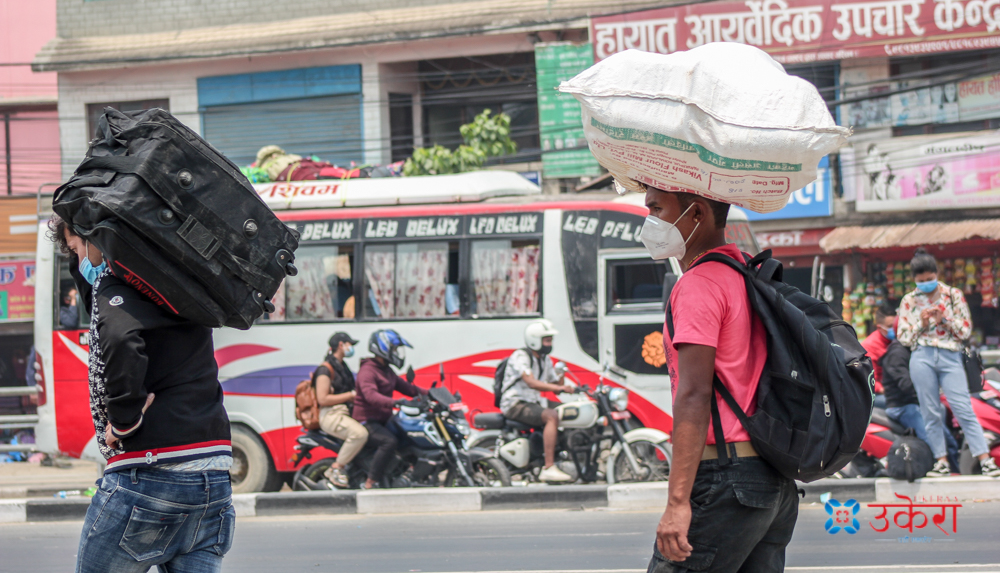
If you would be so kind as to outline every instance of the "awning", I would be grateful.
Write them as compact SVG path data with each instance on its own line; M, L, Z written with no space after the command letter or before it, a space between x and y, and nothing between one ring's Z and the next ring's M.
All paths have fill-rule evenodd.
M825 252L887 249L928 245L944 245L977 239L1000 241L1000 219L974 219L961 221L918 223L877 226L849 226L836 228L820 240L820 245Z
M591 15L632 11L666 4L654 0L482 0L475 1L374 10L262 22L216 26L152 33L52 39L36 56L32 66L33 71L70 71L210 58L223 58L342 47L366 44L408 41L461 35L511 33L587 26L587 18Z

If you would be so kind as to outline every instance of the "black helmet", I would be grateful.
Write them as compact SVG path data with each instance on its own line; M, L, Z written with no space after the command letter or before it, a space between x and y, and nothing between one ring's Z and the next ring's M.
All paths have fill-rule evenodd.
M414 347L395 331L391 329L377 330L370 336L369 343L369 351L374 355L384 359L397 368L402 368L405 358L403 347Z

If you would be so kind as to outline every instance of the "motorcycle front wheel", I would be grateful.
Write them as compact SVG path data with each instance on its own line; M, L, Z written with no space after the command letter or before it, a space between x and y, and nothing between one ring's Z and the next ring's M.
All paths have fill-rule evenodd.
M500 460L496 458L485 458L473 463L474 472L472 476L475 487L507 487L511 486L511 478L510 473L504 463ZM445 485L448 487L461 487L465 485L465 480L454 470L450 470L446 476Z
M666 446L666 442L658 443L640 440L631 443L630 447L636 456L641 475L636 475L625 452L620 451L611 465L609 483L650 482L657 481L667 481L670 470L671 454Z

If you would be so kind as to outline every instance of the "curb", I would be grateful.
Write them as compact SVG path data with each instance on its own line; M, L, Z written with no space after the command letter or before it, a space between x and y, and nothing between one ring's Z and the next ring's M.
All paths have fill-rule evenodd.
M550 509L578 510L596 508L627 510L663 509L667 498L667 482L633 484L542 486L500 488L442 488L363 491L298 492L235 494L232 501L238 517L302 515L363 514L385 514ZM889 502L896 501L895 493L911 497L944 498L961 501L1000 500L1000 479L975 476L920 479L912 483L888 479L829 479L807 484L796 484L807 493L800 503L818 503L823 493L840 500ZM0 499L0 523L83 520L90 502L89 498L64 499Z

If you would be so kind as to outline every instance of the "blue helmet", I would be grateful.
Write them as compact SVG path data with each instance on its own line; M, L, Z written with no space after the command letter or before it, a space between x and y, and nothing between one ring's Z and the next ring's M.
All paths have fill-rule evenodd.
M388 329L375 331L370 337L369 342L369 351L374 355L384 359L397 368L402 368L405 358L404 346L413 348L413 346L394 330Z

